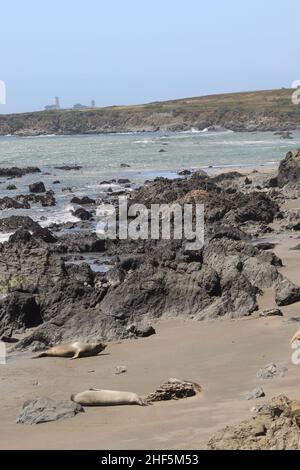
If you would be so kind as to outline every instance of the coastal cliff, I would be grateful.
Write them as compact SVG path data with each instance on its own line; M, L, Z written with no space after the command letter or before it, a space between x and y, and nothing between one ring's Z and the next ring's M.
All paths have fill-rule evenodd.
M183 131L195 128L201 130L213 126L239 131L288 131L300 128L300 106L293 105L291 98L293 90L289 89L226 94L161 102L156 102L143 105L129 106L115 106L111 107L80 110L67 109L5 115L0 115L0 135L30 136L51 134L64 135L109 133L120 132Z

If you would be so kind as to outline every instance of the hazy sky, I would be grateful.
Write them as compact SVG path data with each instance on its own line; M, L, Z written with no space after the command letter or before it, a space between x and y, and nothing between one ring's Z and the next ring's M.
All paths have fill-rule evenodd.
M7 87L7 105L0 105L0 113L29 111L41 109L58 95L62 105L67 107L79 102L88 104L93 97L99 106L145 102L223 92L288 87L293 80L300 79L300 51L299 30L300 0L84 0L8 0L0 3L0 40L1 46L0 79L5 80Z

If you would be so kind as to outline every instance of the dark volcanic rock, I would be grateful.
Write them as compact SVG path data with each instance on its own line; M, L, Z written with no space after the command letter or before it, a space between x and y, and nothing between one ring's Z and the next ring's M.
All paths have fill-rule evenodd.
M174 203L180 204L195 203L205 204L205 213L206 229L208 229L210 224L222 221L223 224L230 225L243 224L249 221L268 223L272 222L275 216L279 214L279 208L278 204L265 194L260 192L252 192L248 194L237 192L233 194L228 194L219 187L214 180L209 178L204 172L198 172L193 174L190 178L170 180L163 178L158 178L144 186L134 193L131 199L131 203L142 203L149 207L153 204Z
M275 298L277 305L282 306L286 306L300 301L300 287L297 286L289 280L281 275L279 275L277 280L275 284Z
M61 166L55 166L54 168L56 169L68 171L76 170L77 171L83 168L81 167L83 166L75 165L63 165Z
M222 173L212 178L214 182L219 183L224 181L225 180L233 180L237 178L243 177L244 175L236 171L230 171L232 172Z
M7 209L30 209L30 204L27 202L19 202L12 198L6 196L5 198L0 199L0 210Z
M75 196L71 199L71 203L77 204L80 205L90 205L95 204L96 201L95 200L90 198L87 196L85 196L81 198Z
M117 180L118 185L119 184L123 184L130 183L130 180L126 178L121 178Z
M38 228L40 227L38 223L34 221L29 217L25 216L11 216L9 217L0 219L0 232L11 232L15 231L19 229L33 230Z
M17 189L16 185L12 184L9 185L5 188L8 190L16 190Z
M266 242L261 242L256 245L257 247L258 248L262 250L272 250L274 249L276 245L274 243Z
M69 400L54 400L47 398L38 398L24 402L19 412L16 422L18 424L25 424L29 425L50 422L73 417L80 412L85 412L82 406Z
M267 181L265 185L268 188L274 188L278 187L278 177L276 176L277 177L272 177L269 179Z
M91 220L93 217L93 215L89 212L82 208L78 208L80 209L76 209L73 213L74 216L79 218L79 219L87 221L87 220Z
M29 191L33 193L42 193L46 192L45 186L43 182L36 182L29 185Z
M53 191L47 191L45 194L41 195L42 194L37 194L19 195L15 198L19 201L20 201L25 204L30 202L35 203L39 203L44 207L51 207L56 205L56 202Z
M65 234L60 236L55 247L52 248L57 252L62 253L80 253L99 252L103 252L105 249L105 240L102 240L97 237L96 233L90 232L73 232L75 233Z
M0 168L0 177L21 177L27 174L36 173L40 173L41 171L39 168L35 167L30 167L22 168L13 167L9 168Z
M183 171L179 171L178 174L178 175L183 176L188 176L192 174L193 173L189 170L181 170Z
M5 299L0 302L0 336L5 335L10 336L15 331L26 328L36 327L42 323L42 319L39 306L37 305L35 297L31 294L22 292L15 291L8 295Z
M287 153L285 159L281 161L279 168L278 177L278 185L281 187L289 183L296 183L300 184L300 149L293 154L292 152Z
M47 243L53 243L57 242L57 238L53 235L49 229L41 227L39 225L35 227L32 232L32 235L34 238L42 240Z
M150 325L132 325L128 327L127 330L129 334L134 336L135 337L148 337L152 335L156 334L156 332L154 328Z
M107 274L93 273L87 264L75 265L65 265L57 253L61 246L59 242L49 245L40 240L29 238L24 240L15 239L3 244L1 252L0 274L6 276L17 273L22 277L22 288L34 293L39 308L44 321L34 332L19 342L16 347L20 349L29 348L34 349L72 340L80 333L80 337L92 340L101 338L106 341L149 334L152 330L145 329L144 325L152 324L159 318L179 317L203 320L226 316L234 318L250 314L258 308L256 296L262 288L271 286L278 275L273 255L267 252L263 252L246 243L227 239L215 240L198 253L186 252L180 248L180 244L166 243L155 249L148 246L145 253L131 262L117 264Z

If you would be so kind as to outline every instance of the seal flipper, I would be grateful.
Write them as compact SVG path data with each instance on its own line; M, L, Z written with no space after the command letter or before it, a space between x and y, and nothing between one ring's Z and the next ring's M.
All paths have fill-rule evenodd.
M153 405L152 404L151 402L146 399L148 398L138 397L139 398L138 405L143 406Z
M48 354L45 352L41 353L39 355L31 357L33 358L31 359L35 359L44 357L48 357Z
M69 359L73 360L76 359L80 357L80 350L76 350L78 351Z

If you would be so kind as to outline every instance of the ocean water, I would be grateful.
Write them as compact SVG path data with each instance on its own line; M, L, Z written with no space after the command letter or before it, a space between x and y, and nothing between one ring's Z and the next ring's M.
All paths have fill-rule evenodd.
M270 132L242 133L229 131L219 132L202 132L191 130L190 132L174 133L166 133L112 134L87 136L47 136L22 138L9 136L0 138L0 166L38 166L44 174L34 174L8 181L18 186L16 191L6 191L7 180L0 178L0 198L4 195L28 194L28 183L42 180L48 189L54 189L58 205L53 208L43 208L38 205L29 210L18 211L12 210L1 211L2 218L13 214L26 214L40 221L42 225L47 226L54 222L75 221L71 211L75 208L69 203L72 195L98 197L104 187L99 184L102 180L115 177L126 177L137 185L157 176L176 177L178 169L206 169L210 174L219 169L239 166L248 167L276 167L286 152L300 147L300 132L293 132L294 140L284 140ZM54 166L78 164L83 168L79 171L66 171L55 169ZM73 193L61 190L66 187L73 187ZM120 168L121 163L127 163L131 168ZM61 184L53 185L53 180L59 180Z

